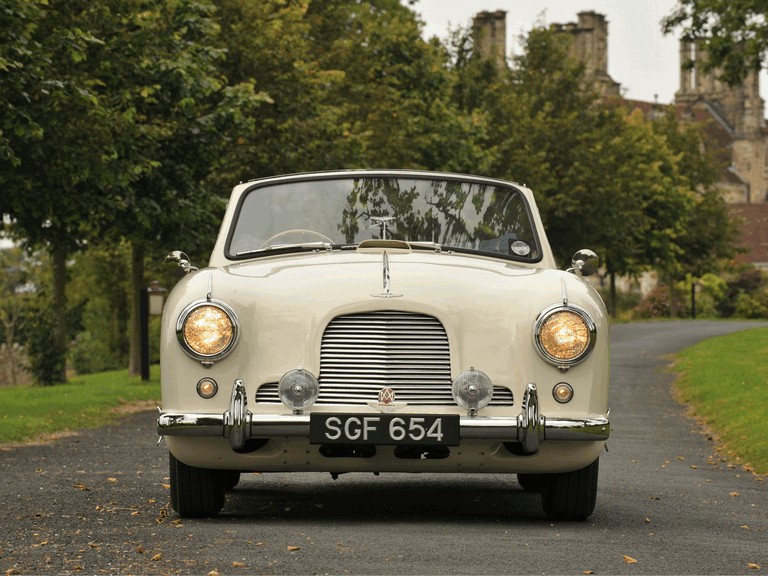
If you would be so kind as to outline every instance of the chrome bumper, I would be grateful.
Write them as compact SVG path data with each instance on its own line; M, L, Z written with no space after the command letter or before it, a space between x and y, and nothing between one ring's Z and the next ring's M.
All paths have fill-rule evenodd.
M228 439L233 450L242 449L248 439L280 437L309 437L310 414L254 414L248 410L246 392L242 381L237 380L233 388L229 410L221 414L205 414L161 412L157 422L158 433L162 436L223 437ZM536 384L528 384L523 400L521 412L514 418L502 417L462 416L460 420L460 439L480 439L519 442L527 455L538 452L540 444L547 440L570 441L603 441L608 439L610 432L610 421L604 417L580 419L548 418L540 414Z

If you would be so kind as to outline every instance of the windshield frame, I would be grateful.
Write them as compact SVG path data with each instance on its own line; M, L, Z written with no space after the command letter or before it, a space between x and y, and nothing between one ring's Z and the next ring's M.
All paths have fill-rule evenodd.
M540 220L535 219L530 200L517 184L501 180L471 175L412 170L345 170L339 171L308 173L266 178L250 181L240 194L229 224L224 245L224 255L227 260L239 262L266 257L309 252L325 252L331 250L346 250L355 249L360 242L347 243L347 242L334 243L327 247L309 247L297 244L294 249L272 248L256 249L237 252L231 248L244 205L250 195L259 189L291 184L339 180L382 179L437 181L453 182L489 186L499 189L505 189L516 195L522 203L532 236L531 252L535 253L534 257L520 256L465 247L441 244L442 252L454 252L504 260L527 264L536 264L541 262L545 254L544 230L540 230ZM418 249L419 241L413 241L413 246Z

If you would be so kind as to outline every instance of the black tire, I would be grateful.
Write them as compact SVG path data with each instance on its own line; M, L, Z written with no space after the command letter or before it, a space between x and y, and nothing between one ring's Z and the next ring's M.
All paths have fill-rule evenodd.
M525 474L517 474L517 480L520 485L525 491L539 493L542 489L543 477L541 474L527 473Z
M182 518L201 518L215 516L223 507L225 499L225 475L224 471L193 467L185 464L169 453L170 467L171 506Z
M224 485L225 491L232 491L238 484L240 480L241 476L240 472L236 470L228 470L224 472Z
M545 514L553 520L584 521L593 513L596 503L598 480L599 459L581 469L566 473L542 475L542 502Z

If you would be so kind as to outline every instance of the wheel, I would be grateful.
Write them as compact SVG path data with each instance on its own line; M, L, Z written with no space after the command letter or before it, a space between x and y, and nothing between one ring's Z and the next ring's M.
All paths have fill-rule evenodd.
M584 468L572 472L556 474L542 474L542 490L541 494L544 511L548 517L558 520L584 521L591 515L595 508L597 492L599 459Z
M199 518L215 516L223 507L225 498L225 471L193 467L185 464L169 453L170 467L171 506L182 518Z
M268 239L261 245L260 250L276 244L298 244L314 242L325 242L333 245L333 240L323 234L311 230L301 229L291 229L276 234Z
M241 473L236 470L228 470L224 472L224 483L225 491L230 491L234 489L240 481Z
M520 485L525 491L532 492L541 492L542 486L542 474L537 474L528 473L526 474L517 474L517 480Z

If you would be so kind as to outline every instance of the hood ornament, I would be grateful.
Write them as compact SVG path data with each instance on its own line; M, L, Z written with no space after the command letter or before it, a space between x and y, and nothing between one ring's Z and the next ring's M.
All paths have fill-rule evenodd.
M381 298L394 298L402 296L402 294L396 294L391 292L391 283L389 262L387 252L383 250L383 260L382 264L383 268L383 292L373 295L374 297Z
M382 216L371 216L370 219L374 221L374 225L381 227L381 240L387 240L387 224L395 219L394 217Z

